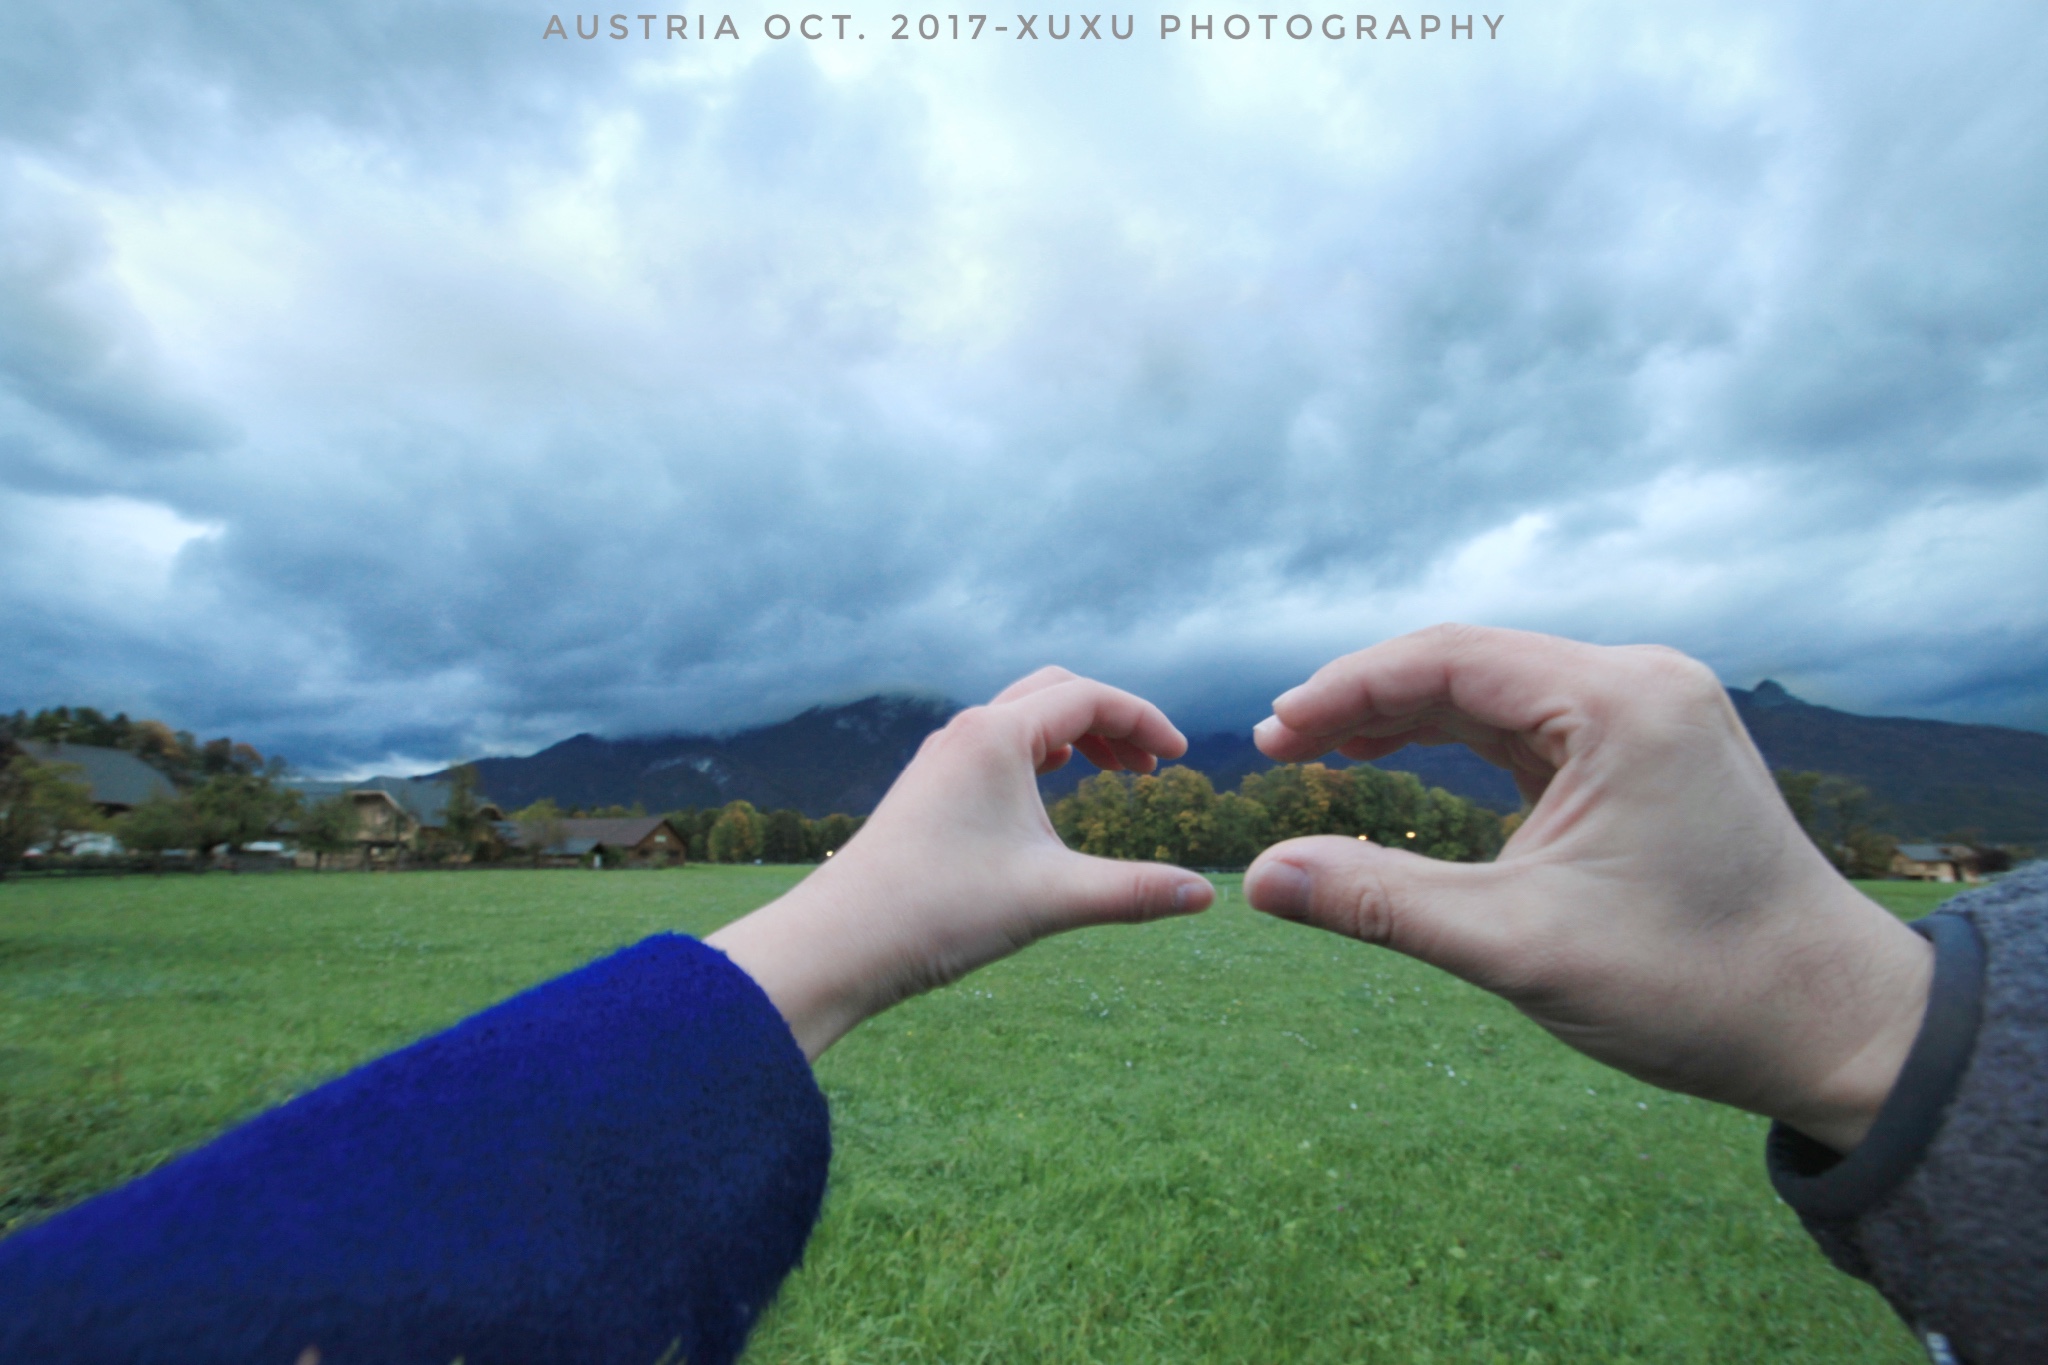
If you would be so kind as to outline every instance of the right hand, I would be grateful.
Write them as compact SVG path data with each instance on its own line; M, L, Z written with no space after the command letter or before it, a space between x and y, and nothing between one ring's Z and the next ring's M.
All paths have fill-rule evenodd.
M1897 1076L1924 1014L1933 956L1928 944L1840 877L1796 824L1720 683L1704 665L1661 647L1603 648L1525 632L1445 626L1398 638L1336 660L1281 698L1254 737L1278 761L1305 761L1333 751L1368 761L1412 743L1463 743L1512 773L1533 807L1493 864L1453 864L1333 836L1293 840L1266 850L1246 873L1246 894L1255 908L1412 954L1504 997L1575 1049L1648 1082L1764 1113L1844 1152L1860 1141Z

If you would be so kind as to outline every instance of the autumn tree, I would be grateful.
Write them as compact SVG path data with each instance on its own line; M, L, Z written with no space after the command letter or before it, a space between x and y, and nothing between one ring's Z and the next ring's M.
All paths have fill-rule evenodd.
M1350 826L1348 774L1334 771L1320 763L1281 765L1265 772L1247 775L1240 783L1240 793L1264 807L1270 819L1270 837L1274 842L1325 833L1357 833Z
M1103 772L1082 781L1072 794L1056 803L1050 813L1056 832L1072 849L1095 856L1125 857L1132 843L1133 812L1128 783L1123 774Z
M1212 832L1208 855L1197 865L1215 867L1245 867L1272 841L1270 817L1262 805L1239 792L1229 792L1218 795L1211 817Z
M1444 860L1477 861L1493 857L1504 840L1499 819L1493 812L1443 790L1424 787L1413 775L1361 765L1337 769L1313 763L1281 766L1244 778L1238 792L1216 795L1206 776L1183 767L1170 767L1153 777L1103 773L1084 781L1074 794L1054 804L1050 813L1056 831L1072 848L1099 856L1176 862L1187 866L1246 866L1262 849L1283 839L1331 834L1366 838Z
M762 835L762 816L752 804L744 800L736 800L723 807L707 834L707 853L710 861L725 863L739 863L750 862L760 855Z

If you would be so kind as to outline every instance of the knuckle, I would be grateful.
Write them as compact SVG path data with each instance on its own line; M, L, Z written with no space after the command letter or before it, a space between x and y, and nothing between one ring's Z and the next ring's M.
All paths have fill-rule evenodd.
M991 711L988 706L973 706L956 713L946 724L944 731L958 737L971 739L986 734L992 722Z
M988 706L976 706L958 712L940 729L931 733L925 740L920 752L985 748L991 743L1000 726L1000 721Z
M1418 633L1433 647L1447 653L1462 653L1483 644L1491 633L1488 628L1460 622L1441 622L1426 628Z
M1722 690L1719 680L1705 664L1678 650L1662 645L1637 646L1634 652L1643 671L1660 690L1691 700L1719 696Z
M1164 917L1170 908L1171 894L1166 880L1148 870L1132 873L1126 892L1126 901L1136 922L1144 922Z
M1389 887L1377 869L1370 867L1356 868L1344 890L1338 927L1349 936L1374 946L1391 946L1395 930L1395 907Z

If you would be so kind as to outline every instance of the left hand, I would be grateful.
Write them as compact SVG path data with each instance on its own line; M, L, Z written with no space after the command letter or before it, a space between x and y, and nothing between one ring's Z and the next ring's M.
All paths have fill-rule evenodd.
M1058 668L1046 668L1010 686L987 705L963 711L929 737L856 837L788 894L706 938L760 983L812 1060L865 1018L918 993L941 986L1051 934L1087 925L1141 921L1205 909L1215 894L1206 879L1177 867L1096 858L1066 849L1050 823L1034 777L1061 766L1077 748L1100 766L1144 772L1186 751L1186 740L1156 707L1133 695Z

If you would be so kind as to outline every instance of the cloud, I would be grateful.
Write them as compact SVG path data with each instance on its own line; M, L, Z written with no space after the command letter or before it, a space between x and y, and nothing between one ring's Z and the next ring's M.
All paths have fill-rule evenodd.
M188 521L170 508L120 497L56 498L16 494L1 507L0 569L17 599L39 601L52 611L123 618L139 628L157 619L175 593L177 570L189 546L219 534L222 528Z
M1680 645L1745 685L1766 673L1839 704L2048 727L2038 515L2048 497L2045 41L2022 19L1732 3L1663 16L1612 3L1551 4L1472 44L1170 43L1075 44L832 42L543 42L533 14L509 5L142 6L99 33L53 3L10 11L0 146L0 382L0 508L17 526L46 504L149 507L203 532L175 554L171 598L145 611L92 598L54 612L27 568L0 585L0 627L24 642L0 703L125 705L248 735L314 765L518 747L569 733L737 725L883 686L977 695L1050 658L1146 689L1196 723L1237 723L1330 654L1447 616Z

